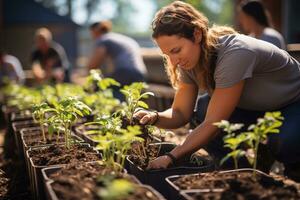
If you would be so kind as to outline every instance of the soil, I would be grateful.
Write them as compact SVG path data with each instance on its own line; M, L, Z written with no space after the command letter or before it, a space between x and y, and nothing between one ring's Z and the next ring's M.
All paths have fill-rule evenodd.
M215 172L211 173L200 174L195 176L191 175L187 175L180 178L174 181L174 184L182 190L195 189L202 189L207 192L201 193L193 193L193 199L200 200L257 200L261 199L266 200L293 200L300 199L300 195L297 190L297 188L292 185L288 185L283 183L283 181L273 179L272 177L263 175L258 173L254 176L253 172L238 172L222 173ZM207 193L208 190L211 193Z
M23 135L24 141L24 142L27 146L28 147L38 146L50 144L63 143L65 142L65 139L63 133L61 133L58 139L57 133L53 133L52 137L47 133L49 132L45 132L46 137L46 141L43 141L43 138L42 133L40 129L35 129L37 130L26 131L26 135L24 137ZM71 138L74 139L74 138L75 137Z
M150 145L145 149L146 155L147 156L141 156L139 152L138 147L140 145L133 145L133 147L130 153L129 159L137 166L138 166L143 169L145 169L148 165L149 161L155 159L157 156L158 158L159 145Z
M124 178L128 180L136 185L133 194L126 198L122 198L122 200L130 200L134 199L145 200L151 200L158 199L153 192L137 186L138 183L135 178L133 178L127 174L115 174L110 170L105 167L95 162L93 163L85 163L78 165L74 164L68 165L64 168L50 175L50 179L55 180L51 185L59 199L70 200L79 200L83 199L87 200L92 199L101 199L97 196L97 192L104 187L103 182L99 181L99 177L109 174L114 175L114 179Z
M158 142L157 144L153 145L152 144L147 147L147 149L145 149L146 153L147 156L140 156L137 151L137 148L135 147L132 148L132 153L129 157L130 160L137 166L144 170L148 165L149 161L153 160L159 156L160 156L167 152L171 151L174 147L171 143L162 143L162 146L158 145L157 146ZM211 158L200 153L197 152L192 155L185 156L184 158L177 160L175 164L170 167L201 167L209 165L211 165Z
M139 125L141 128L141 130L142 134L138 136L142 138L145 140L145 143L152 143L150 142L154 139L150 132L148 130L146 126L147 125L141 124L140 124L139 120L135 118L134 117L132 122L129 122L131 121L127 118L125 116L122 120L122 128L126 129L128 125L129 126Z
M61 145L53 145L49 147L44 147L30 150L29 156L32 158L34 164L38 166L45 166L61 164L84 162L95 161L100 159L100 154L99 154L94 150L90 147L81 146L82 145L77 145L73 145L70 149L68 149Z

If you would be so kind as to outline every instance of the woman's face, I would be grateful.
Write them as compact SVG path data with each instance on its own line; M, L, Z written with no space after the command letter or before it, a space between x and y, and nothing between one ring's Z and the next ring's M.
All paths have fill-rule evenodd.
M157 43L163 54L168 56L173 66L179 67L185 70L188 70L194 68L197 64L199 60L200 56L200 47L199 42L200 42L196 37L195 42L194 42L188 39L175 35L171 35L173 36L159 36L159 37L155 39Z

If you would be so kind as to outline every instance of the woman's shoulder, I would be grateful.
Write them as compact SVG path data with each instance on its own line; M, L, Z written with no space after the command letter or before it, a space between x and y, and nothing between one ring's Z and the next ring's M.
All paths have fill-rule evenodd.
M257 49L257 47L261 45L261 42L254 38L241 34L232 34L230 35L226 35L219 38L218 50L218 54L220 55L229 53L235 51L248 51L255 52L255 49Z

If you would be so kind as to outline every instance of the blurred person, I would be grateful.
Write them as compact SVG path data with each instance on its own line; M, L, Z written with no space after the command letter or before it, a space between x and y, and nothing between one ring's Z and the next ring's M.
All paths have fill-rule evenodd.
M90 29L90 33L95 42L95 46L93 52L91 56L88 64L88 68L91 69L100 68L104 76L112 78L119 82L121 86L130 84L136 82L146 81L146 75L147 71L141 53L140 48L137 42L131 38L127 36L117 33L111 32L112 26L111 21L102 21L91 24ZM123 99L122 95L118 92L119 88L115 88L114 95L116 98Z
M18 83L23 84L25 79L25 75L21 64L19 60L15 56L11 55L8 54L1 50L0 51L0 86L6 85L5 84L5 79Z
M69 82L69 77L68 73L69 67L69 62L64 49L61 45L57 43L52 40L52 33L46 28L41 28L36 31L35 36L35 48L31 55L32 70L35 77L39 83L50 83Z
M241 25L245 32L251 36L268 42L273 44L279 48L286 50L286 45L283 37L279 32L274 29L271 23L270 16L269 12L267 10L264 6L263 3L257 0L245 0L240 3L238 10L239 12L239 20Z

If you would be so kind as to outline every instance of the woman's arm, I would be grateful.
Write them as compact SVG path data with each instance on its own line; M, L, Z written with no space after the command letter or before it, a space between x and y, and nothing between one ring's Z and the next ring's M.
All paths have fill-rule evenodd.
M196 100L198 92L198 90L197 86L180 82L177 90L175 94L174 100L171 108L164 111L158 113L158 119L155 125L161 128L167 128L172 129L180 127L188 123L192 115ZM156 115L154 113L142 111L140 111L134 115L136 118L140 119L140 122L144 124L148 123L152 124L150 123L155 120Z
M212 139L213 139L217 132L217 127L212 124L215 122L221 121L223 119L228 119L236 107L239 101L244 85L244 81L242 81L229 88L215 89L213 93L212 97L209 103L206 116L204 121L195 129L189 134L183 144L179 145L170 152L177 159L182 157L190 153L194 152L206 144ZM164 168L168 166L171 162L170 158L166 156L162 156L149 163L149 168Z

